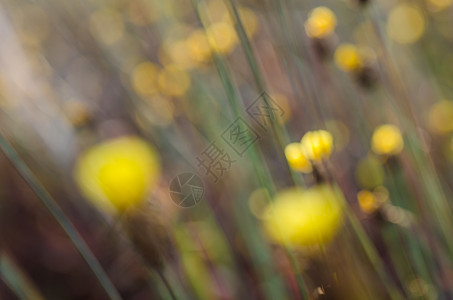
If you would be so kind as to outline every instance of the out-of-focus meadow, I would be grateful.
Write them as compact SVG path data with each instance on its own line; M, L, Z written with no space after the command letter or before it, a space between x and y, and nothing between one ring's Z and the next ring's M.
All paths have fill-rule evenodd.
M409 299L453 299L453 0L343 0L304 1L286 0L83 0L0 0L0 299Z

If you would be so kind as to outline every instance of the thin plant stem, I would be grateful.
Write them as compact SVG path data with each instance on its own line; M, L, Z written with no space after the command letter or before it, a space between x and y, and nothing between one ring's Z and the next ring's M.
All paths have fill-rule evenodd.
M169 293L172 300L177 300L177 299L173 290L170 284L166 278L166 277L163 273L162 269L157 269L156 272L164 284Z
M213 59L222 83L224 87L227 97L236 116L244 115L239 104L239 97L233 84L233 81L225 64L212 45L210 45L211 47ZM266 168L261 162L264 161L255 146L250 147L250 155L255 173L261 186L269 190L269 191L272 196L275 192L275 185ZM287 253L291 262L294 271L298 280L298 285L302 295L306 296L307 292L299 270L295 261L294 255L287 249ZM198 0L194 0L193 2L196 12L201 24L206 30L207 22L206 17L200 9L202 2ZM264 245L255 238L256 231L250 229L249 235L251 243L251 247L258 249L260 247L262 252ZM262 92L263 85L257 69L253 68L256 81L258 87ZM271 290L269 292L275 295L277 291ZM282 138L278 139L280 145L282 145ZM262 270L263 272L267 273L271 270ZM250 228L246 226L241 226L244 228ZM274 123L274 133L276 132Z
M39 181L13 148L5 138L0 133L0 147L1 149L14 166L20 175L27 183L41 201L46 207L66 233L80 254L87 263L95 275L109 297L111 300L118 300L122 298L105 272L97 259L87 245L73 224L66 216L61 208Z

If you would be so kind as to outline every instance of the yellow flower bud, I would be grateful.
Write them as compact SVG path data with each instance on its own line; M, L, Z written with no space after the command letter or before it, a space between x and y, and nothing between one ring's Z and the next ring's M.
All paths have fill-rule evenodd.
M162 69L159 73L157 79L158 86L161 92L167 96L180 97L186 93L190 86L190 77L188 73L182 69L175 65L169 65Z
M358 192L357 197L358 202L361 209L364 213L370 214L376 211L382 204L388 200L388 190L384 187L381 186L376 188L373 192L366 190L362 190Z
M230 23L224 22L216 22L208 27L207 32L207 38L211 46L218 52L222 54L228 54L232 52L237 45L238 41L238 38L235 31L234 27Z
M343 213L339 200L334 190L330 186L322 185L307 190L297 189L288 189L277 194L273 203L268 206L265 212L263 223L265 231L270 238L277 243L284 244L288 243L294 246L310 246L323 245L329 242L334 236L341 226Z
M156 85L156 81L157 75L159 71L159 67L152 62L146 61L147 62L142 62L136 66L133 70L131 74L131 81L134 91L140 95L150 95L155 94L157 90Z
M308 173L312 171L312 167L310 162L305 156L302 150L302 147L300 143L289 143L285 148L285 155L289 165L293 169L301 172Z
M361 190L357 195L357 197L361 210L369 214L373 213L378 207L377 203L377 199L374 196L372 192L365 190Z
M100 208L109 210L110 212L121 211L139 204L146 198L147 194L157 181L160 171L160 166L157 154L153 148L144 141L136 137L123 137L102 143L91 148L79 158L75 172L75 178L83 194L96 205Z
M356 71L363 68L364 64L362 57L358 49L355 45L351 44L341 44L336 50L334 55L334 59L337 66L341 69L346 72Z
M447 100L443 100L436 103L429 109L428 122L428 126L431 131L438 134L446 134L453 131L453 102Z
M312 38L324 38L330 35L334 32L337 22L335 14L328 8L323 6L321 6L314 9L310 12L308 20L305 23L305 30L308 36Z
M197 29L192 32L189 36L186 41L187 45L188 53L191 58L197 62L202 63L208 62L211 58L211 49L208 42L206 34L203 29Z
M322 160L327 158L331 155L333 148L333 138L329 131L322 130L318 130L316 131L310 131L305 134L301 140L301 144L302 150L306 157L313 161L318 162L322 161Z
M389 155L394 155L399 154L402 150L404 146L404 142L400 130L395 126L390 124L386 124L377 128L374 132L372 138L371 145L372 149L376 154Z

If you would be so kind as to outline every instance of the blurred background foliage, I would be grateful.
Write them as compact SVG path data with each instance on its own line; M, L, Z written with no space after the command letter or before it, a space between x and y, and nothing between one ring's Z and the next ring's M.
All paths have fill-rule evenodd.
M452 216L453 160L453 0L325 0L321 1L267 0L85 0L0 0L0 179L0 299L449 299L453 297L453 221ZM179 174L188 172L201 177L203 197L198 204L184 209L172 200L169 184ZM192 186L183 193L201 193Z

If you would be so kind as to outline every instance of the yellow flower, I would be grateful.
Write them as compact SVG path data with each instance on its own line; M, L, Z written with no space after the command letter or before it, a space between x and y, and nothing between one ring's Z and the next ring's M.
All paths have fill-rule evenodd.
M302 147L300 143L289 143L285 148L285 155L289 165L293 169L301 172L308 173L312 171L312 167L310 162L305 156L302 150Z
M133 70L131 74L131 81L134 91L140 95L150 95L155 94L157 89L156 86L156 81L157 75L159 71L159 67L153 63L148 61L146 61L138 64Z
M430 130L435 133L440 134L445 134L453 131L453 102L447 100L443 100L436 103L430 108L428 118L428 125Z
M188 53L189 55L194 61L203 63L208 62L211 58L211 49L208 42L206 34L203 29L197 29L192 32L188 37L186 41L187 45Z
M322 130L318 130L316 131L310 131L305 134L301 140L301 144L302 150L306 157L316 162L319 162L329 157L332 152L333 148L333 138L329 131Z
M221 21L223 22L217 22L209 26L207 30L207 38L211 47L221 54L228 54L232 52L236 46L238 42L238 38L235 31L233 26L229 23Z
M245 7L238 7L238 12L240 19L243 24L246 35L250 38L252 38L259 28L259 23L256 14L252 10ZM223 19L226 22L228 22L234 26L234 23L230 16L229 12L225 12Z
M382 204L388 200L388 192L386 188L381 186L376 188L373 192L366 190L362 190L358 192L357 197L361 210L366 213L370 214L376 211Z
M336 50L334 55L334 59L337 66L344 71L348 72L355 71L362 69L364 64L362 57L358 49L355 45L351 44L341 44Z
M443 10L447 8L453 4L453 0L427 0L428 7L431 11L435 12Z
M422 10L418 6L407 3L402 3L397 5L390 11L387 22L387 35L392 39L397 42L401 44L410 44L416 42L424 34L425 30L425 21L424 16Z
M377 128L374 132L372 137L371 146L373 151L377 154L390 155L394 155L399 154L402 150L404 146L404 142L400 130L395 126L390 124L386 124Z
M172 64L184 69L190 69L195 67L196 63L192 58L186 40L180 39L176 40L170 39L165 41L159 51L159 59L163 65L167 65Z
M310 12L308 20L305 23L305 30L308 36L312 38L322 38L326 37L330 35L334 32L337 22L335 14L328 8L323 6L321 6L314 9Z
M361 210L367 213L371 213L375 211L377 207L376 202L376 200L372 192L366 190L362 190L358 192L357 197Z
M266 210L264 220L263 218L265 232L274 241L281 244L287 244L297 246L310 246L323 245L329 242L334 236L341 226L343 213L338 197L332 187L326 185L322 185L309 189L305 190L293 188L281 192L274 198L274 203L270 204Z
M184 95L190 86L190 77L188 73L175 65L169 65L160 71L157 78L158 87L162 93L168 96L180 97Z
M79 158L75 172L75 178L83 194L96 205L100 208L108 210L111 212L119 211L123 211L128 208L135 206L145 200L147 194L157 181L160 171L159 159L154 149L144 141L136 137L123 137L102 143L91 148Z

